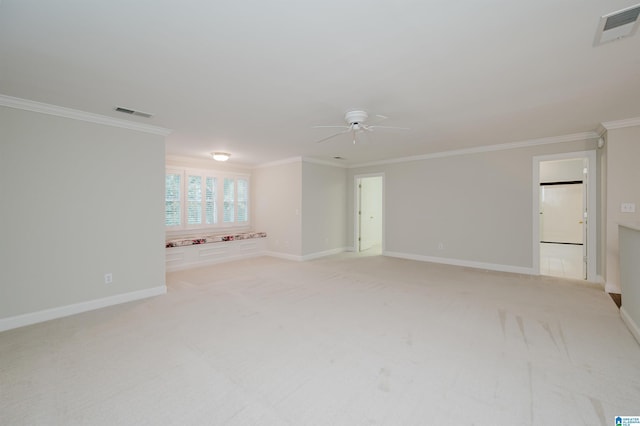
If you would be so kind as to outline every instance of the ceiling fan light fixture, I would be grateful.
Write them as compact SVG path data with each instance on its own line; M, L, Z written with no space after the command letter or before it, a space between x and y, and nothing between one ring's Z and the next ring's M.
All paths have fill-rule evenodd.
M222 152L212 152L211 155L214 160L222 162L229 160L229 159L231 155L230 153Z
M367 112L360 110L350 110L352 111L347 111L345 114L345 120L349 125L365 123L364 122L368 120L368 116Z
M324 142L341 135L347 134L351 134L354 145L358 143L358 134L366 134L367 132L371 132L377 129L382 129L409 130L409 128L390 126L381 126L377 124L383 120L386 120L388 117L381 115L375 115L378 119L377 121L371 124L365 124L370 115L366 111L360 110L350 110L345 113L344 119L347 125L312 126L315 128L331 128L342 129L342 130L334 134L319 140L316 143Z

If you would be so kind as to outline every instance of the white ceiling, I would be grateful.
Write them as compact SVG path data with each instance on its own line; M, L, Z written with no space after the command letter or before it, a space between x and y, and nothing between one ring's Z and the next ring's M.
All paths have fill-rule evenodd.
M235 164L258 164L298 156L326 159L341 155L350 164L590 131L602 122L640 116L640 35L593 47L595 33L602 15L636 4L638 0L538 0L534 1L420 0L344 0L300 1L94 0L0 0L0 93L13 96L174 129L167 139L167 154L205 158L210 151L229 151ZM343 124L344 111L355 108L390 117L384 125L410 127L411 131L372 132L367 143L353 145L348 135L320 144L313 142L331 134L333 129L312 129L313 125ZM156 114L152 119L130 117L113 111L115 104Z

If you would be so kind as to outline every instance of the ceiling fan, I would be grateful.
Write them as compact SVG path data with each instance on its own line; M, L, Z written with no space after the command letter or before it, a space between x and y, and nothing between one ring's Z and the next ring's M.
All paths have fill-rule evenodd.
M374 123L369 125L365 124L369 116L367 112L360 110L346 111L344 119L347 125L333 126L313 126L313 128L339 128L344 130L319 140L315 142L319 143L324 142L337 136L344 134L351 133L353 137L353 143L357 144L357 135L360 133L371 132L377 129L409 130L409 128L388 126L381 126L376 124L388 118L388 117L381 115L375 115L379 119Z

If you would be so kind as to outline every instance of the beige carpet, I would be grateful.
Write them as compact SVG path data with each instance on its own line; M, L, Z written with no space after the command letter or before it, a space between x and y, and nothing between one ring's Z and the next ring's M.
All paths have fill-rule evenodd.
M168 274L168 295L0 333L0 424L5 425L553 425L560 424L611 425L615 415L640 415L640 348L620 319L617 308L601 289L580 282L489 272L381 257L346 254L300 264L267 257Z

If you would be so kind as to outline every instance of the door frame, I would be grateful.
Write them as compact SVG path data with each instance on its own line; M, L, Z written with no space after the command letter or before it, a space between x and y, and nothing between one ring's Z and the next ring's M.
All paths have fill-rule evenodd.
M533 157L533 209L532 213L533 243L533 251L532 268L534 274L540 275L540 178L540 163L546 161L573 159L581 158L587 160L587 175L584 181L586 189L586 205L587 209L586 226L586 238L584 242L586 250L586 260L587 264L586 271L586 280L594 282L598 280L596 273L598 245L597 244L597 205L596 201L597 167L597 158L595 150L572 152L538 156Z
M385 186L385 172L378 172L376 173L371 173L354 175L354 230L353 251L359 254L360 250L359 240L360 236L360 217L359 213L360 209L359 184L359 180L364 178L381 177L381 182L382 192L381 196L382 200L382 218L381 222L382 230L382 252L384 255L385 249L385 231L386 227L385 223L386 217Z

